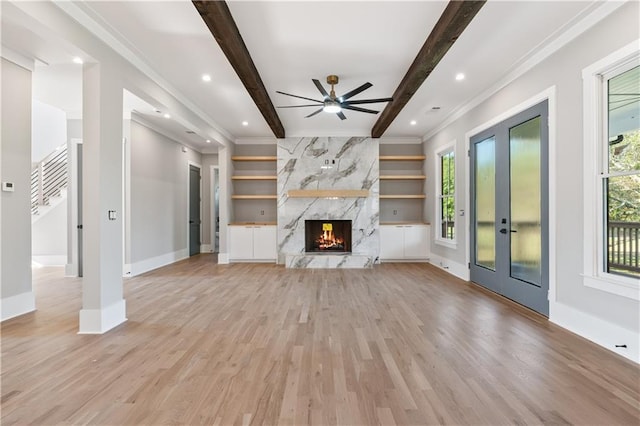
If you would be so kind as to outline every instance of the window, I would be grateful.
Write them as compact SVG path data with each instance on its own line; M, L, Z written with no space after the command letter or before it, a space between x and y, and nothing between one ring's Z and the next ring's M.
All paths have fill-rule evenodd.
M606 133L602 141L604 155L602 165L601 184L603 188L603 198L605 230L604 264L606 272L640 278L640 110L640 66L632 64L603 77L607 84L603 84L606 118Z
M584 98L585 103L584 118L585 154L584 158L585 206L584 226L585 234L585 248L584 281L585 285L635 299L640 300L640 56L637 41L583 70Z
M437 204L436 208L437 228L437 232L435 241L448 246L455 247L456 234L455 227L455 143L438 151L436 156L437 162L437 180L436 184Z

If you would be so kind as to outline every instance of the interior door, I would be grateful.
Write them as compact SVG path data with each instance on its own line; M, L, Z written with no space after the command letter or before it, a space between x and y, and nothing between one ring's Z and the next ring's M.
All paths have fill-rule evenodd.
M200 229L201 225L200 210L200 168L190 165L189 168L189 255L192 256L200 253Z
M548 295L548 108L546 100L472 137L470 150L471 164L471 280L534 310L548 317L549 310Z

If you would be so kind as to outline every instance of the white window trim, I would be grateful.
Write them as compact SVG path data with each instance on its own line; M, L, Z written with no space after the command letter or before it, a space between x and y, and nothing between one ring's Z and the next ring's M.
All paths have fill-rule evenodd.
M640 61L639 39L616 51L586 68L582 70L583 86L583 121L584 155L583 174L584 190L584 248L583 285L635 300L640 300L640 280L604 272L604 247L603 190L600 177L602 160L601 138L604 133L602 116L604 103L602 87L603 83L602 76L631 61Z
M455 184L454 197L454 215L456 211L458 187L458 156L456 152L456 139L435 149L435 165L434 170L436 171L435 188L434 195L435 193L435 222L434 243L448 248L455 249L457 248L457 241L459 221L456 219L454 225L456 229L453 239L445 239L440 236L441 223L440 200L442 184L441 155L446 153L453 152L454 156L454 160L455 174L454 178Z

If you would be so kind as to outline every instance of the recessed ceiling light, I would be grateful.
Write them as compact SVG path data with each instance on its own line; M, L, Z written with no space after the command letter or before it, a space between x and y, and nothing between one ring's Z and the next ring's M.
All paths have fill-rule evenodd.
M83 62L82 58L78 57L74 57L73 60L74 63L79 64L83 64Z
M250 124L246 121L243 121L242 124L243 126L247 126Z
M203 74L202 76L202 80L206 82L210 82L211 80L211 76L208 74Z
M167 113L165 113L164 116L164 118L168 119L171 118L171 115Z
M457 75L456 73L455 79L458 81L464 80L465 79L465 75L462 73L458 73Z
M411 122L410 120L410 125L414 126L418 123L417 122L416 120L412 120Z
M208 139L207 138L206 143L211 143L211 141L212 140Z

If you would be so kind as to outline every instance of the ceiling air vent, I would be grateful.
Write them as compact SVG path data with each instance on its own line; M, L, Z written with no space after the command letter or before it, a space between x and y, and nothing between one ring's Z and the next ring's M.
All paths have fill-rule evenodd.
M195 132L191 130L187 130L186 133L189 134L195 134Z

